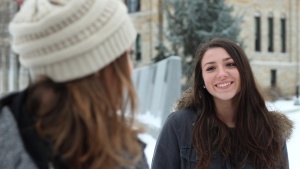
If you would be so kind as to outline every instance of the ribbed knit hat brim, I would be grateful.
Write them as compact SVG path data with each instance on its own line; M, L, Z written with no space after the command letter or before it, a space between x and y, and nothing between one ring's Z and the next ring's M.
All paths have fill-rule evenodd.
M20 61L22 65L29 68L33 77L44 75L57 82L64 82L80 78L95 73L113 61L128 49L134 41L136 36L136 32L132 23L127 13L127 10L124 4L118 0L55 0L55 2L50 0L27 0L21 10L11 23L9 29L13 38L12 46L14 51L20 55ZM38 9L36 13L32 14L33 9ZM44 9L39 13L37 12Z

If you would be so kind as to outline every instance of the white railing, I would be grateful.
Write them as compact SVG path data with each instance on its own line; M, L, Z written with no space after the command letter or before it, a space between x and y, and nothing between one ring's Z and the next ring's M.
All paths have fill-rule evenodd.
M180 96L181 92L181 80L182 74L181 61L180 57L172 56L165 59L154 64L139 68L135 69L133 75L133 81L136 88L139 99L139 106L138 117L141 121L147 125L150 130L154 128L156 132L152 133L149 131L156 138L158 133L157 133L164 122L166 118L172 110L173 105Z

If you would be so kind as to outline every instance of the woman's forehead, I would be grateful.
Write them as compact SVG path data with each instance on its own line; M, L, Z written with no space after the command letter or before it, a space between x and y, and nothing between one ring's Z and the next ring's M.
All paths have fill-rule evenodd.
M211 48L206 51L203 56L201 61L203 65L204 64L206 63L204 62L211 62L222 61L226 61L232 59L232 58L224 48L218 47L216 48Z

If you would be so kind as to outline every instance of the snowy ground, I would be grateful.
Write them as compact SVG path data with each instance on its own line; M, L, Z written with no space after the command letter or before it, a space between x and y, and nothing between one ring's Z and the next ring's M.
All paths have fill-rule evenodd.
M267 103L268 108L271 109L280 111L285 113L294 123L294 130L291 138L287 143L288 150L289 160L290 169L299 169L300 167L300 161L298 155L300 151L300 105L296 106L294 105L295 101L296 100L281 100L271 103ZM141 134L140 137L147 145L145 152L149 165L151 165L151 162L155 146L156 140L155 138L154 138L150 135L146 133L145 134ZM148 113L146 118L140 117L139 119L146 122L146 124L152 123L157 126L158 122L154 119L149 117ZM151 120L148 119L150 118Z

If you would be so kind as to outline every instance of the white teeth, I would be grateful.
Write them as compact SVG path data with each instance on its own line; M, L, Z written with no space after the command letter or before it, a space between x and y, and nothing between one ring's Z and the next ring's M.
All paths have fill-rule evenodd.
M219 84L218 83L217 87L225 87L231 84L230 81L229 83Z

